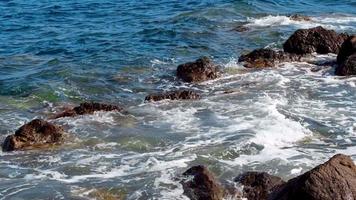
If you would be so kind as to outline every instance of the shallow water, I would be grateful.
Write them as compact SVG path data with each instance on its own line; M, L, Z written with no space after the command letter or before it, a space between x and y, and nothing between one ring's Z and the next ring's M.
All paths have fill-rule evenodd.
M275 69L261 70L246 70L236 62L240 54L258 47L280 48L289 35L299 28L307 28L321 25L339 32L356 33L356 3L350 0L336 1L318 1L314 0L292 1L274 0L262 1L188 1L184 3L176 1L80 1L0 1L0 141L23 124L35 118L46 118L63 106L76 105L83 101L97 101L122 105L130 114L123 114L111 112L52 121L63 125L72 136L65 145L44 151L0 153L0 199L92 199L90 193L95 189L106 190L110 193L124 193L127 199L184 199L178 176L191 165L205 164L222 179L231 180L240 173L249 170L260 170L289 179L323 162L336 153L346 153L356 160L356 77L343 78L333 76L334 66L322 66L320 71L314 72L315 65L304 63L285 63ZM174 75L177 64L193 60L202 55L210 56L223 67L225 74L221 79L193 85L180 83ZM165 101L157 103L144 103L143 99L148 93L171 90L181 88L192 88L204 94L201 101ZM293 22L285 16L296 13L312 16L312 22ZM315 61L334 60L336 55L315 55L308 59ZM240 34L232 29L246 22L251 31ZM226 89L234 92L225 94Z

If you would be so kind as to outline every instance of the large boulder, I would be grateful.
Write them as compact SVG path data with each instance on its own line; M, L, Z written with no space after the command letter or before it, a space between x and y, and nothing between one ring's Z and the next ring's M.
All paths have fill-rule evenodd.
M122 111L123 109L117 106L113 105L105 104L90 102L84 102L86 103L82 103L78 106L71 109L68 109L61 113L60 113L53 117L54 119L58 118L67 117L73 117L79 115L93 114L94 112L99 111Z
M208 80L216 79L220 76L220 72L219 67L212 62L208 57L202 57L193 62L189 62L184 64L179 65L177 69L177 77L186 82L200 82Z
M341 64L346 61L347 58L353 54L356 53L356 35L355 35L348 37L342 45L339 52L338 57L337 55L337 60L338 64Z
M155 101L159 101L167 99L172 100L193 100L201 98L199 97L201 96L197 93L193 91L189 90L183 90L179 91L176 91L159 94L154 94L148 95L145 99L145 101L151 101L151 102Z
M315 52L321 54L333 53L337 54L342 44L348 37L346 34L339 34L332 30L327 30L320 26L315 28L305 29L300 29L290 36L288 40L284 43L283 47L285 52L298 54L302 55L303 54L309 54Z
M192 200L222 200L224 197L224 189L220 184L215 178L214 176L206 167L199 165L200 166L196 166L192 167L185 172L183 174L184 178L185 179L180 182L183 186L184 194L190 198Z
M271 194L269 200L352 200L356 199L356 167L351 158L345 155L339 154L334 156L327 162L318 166L302 175L290 180L284 185L280 187Z
M281 178L274 176L268 174L263 172L245 172L247 173L242 174L236 178L235 177L235 181L243 185L243 197L248 199L255 200L267 200L272 191L274 191L276 188L285 183Z
M300 60L300 56L294 54L286 53L282 51L275 51L271 49L257 49L247 54L240 56L239 61L240 62L244 62L244 67L251 68L262 68L273 67L277 64L283 62L296 61Z
M19 128L14 135L11 135L6 138L2 146L3 151L25 150L28 149L40 147L47 145L57 144L62 142L64 138L64 133L63 129L59 126L40 119L35 119Z

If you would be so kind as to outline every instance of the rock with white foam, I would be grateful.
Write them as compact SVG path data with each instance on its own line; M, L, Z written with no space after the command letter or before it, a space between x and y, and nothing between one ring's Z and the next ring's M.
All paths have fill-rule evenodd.
M348 38L342 45L339 53L337 57L337 60L338 66L335 71L336 76L337 75L343 76L350 75L356 75L356 35L353 35Z
M202 57L193 62L187 62L189 63L182 64L177 67L177 77L185 82L200 82L215 79L219 77L221 73L219 66L213 63L213 61L207 57Z

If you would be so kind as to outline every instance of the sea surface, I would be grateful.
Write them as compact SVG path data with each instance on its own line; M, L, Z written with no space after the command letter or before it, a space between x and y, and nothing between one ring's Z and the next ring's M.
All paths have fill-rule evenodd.
M65 107L77 105L87 100L121 105L129 114L113 112L59 119L49 121L62 125L71 136L64 145L48 149L6 153L0 151L0 200L11 199L21 200L38 199L95 199L99 196L121 195L130 200L161 199L185 199L180 181L180 174L192 165L204 164L221 179L230 182L240 173L250 170L265 171L288 180L325 161L336 153L348 154L356 161L356 77L334 77L334 66L327 65L317 66L306 62L296 63L285 63L273 69L251 70L244 69L237 61L240 55L256 48L267 47L280 49L284 41L297 29L321 26L341 32L356 34L356 0L350 0L229 0L176 1L170 0L132 0L110 1L106 0L90 1L68 0L64 1L0 0L0 141L24 124L35 118L48 118ZM218 79L197 84L181 83L175 76L176 65L197 59L201 56L209 56L224 69L224 76ZM145 104L144 99L147 94L188 88L202 93L203 99L196 101L165 101ZM313 63L334 60L336 55L315 55L309 58ZM313 21L293 21L286 17L292 14L310 15ZM243 24L251 29L246 32L239 33L233 29Z

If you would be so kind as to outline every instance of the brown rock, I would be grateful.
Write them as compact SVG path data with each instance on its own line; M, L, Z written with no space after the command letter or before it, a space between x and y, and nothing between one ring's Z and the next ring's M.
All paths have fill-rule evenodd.
M240 62L244 62L244 66L248 68L262 68L273 67L277 64L283 62L293 61L297 61L300 60L300 56L293 54L285 53L281 51L275 51L271 49L257 49L247 54L240 56L239 61Z
M271 194L269 200L352 200L356 199L356 167L351 158L345 155L338 154L325 163L318 166L302 175L290 180L285 184Z
M308 16L306 16L298 14L294 14L294 15L289 16L290 19L296 21L311 21L311 18Z
M220 72L219 67L214 64L208 57L203 57L193 62L186 63L178 66L177 71L177 77L181 79L186 82L200 82L204 81L218 78L220 76Z
M53 117L55 119L65 117L71 117L79 115L92 114L96 111L122 111L123 109L117 106L113 105L105 104L90 102L86 102L81 104L79 104L81 105L73 108L74 109L69 109Z
M356 35L354 35L349 37L348 37L342 45L340 49L340 51L337 57L337 60L338 64L342 64L348 57L355 53L356 53Z
M267 199L271 192L281 185L285 183L281 178L274 176L268 174L263 172L247 172L235 178L235 181L238 182L244 186L243 189L243 197L253 200L267 200Z
M321 54L333 53L337 54L342 44L348 36L345 34L339 34L332 30L327 30L320 26L315 28L307 29L299 29L284 43L283 47L285 52L299 54L307 54L315 52Z
M55 144L61 143L63 141L64 133L63 129L59 126L45 121L40 119L36 119L24 125L17 130L14 135L8 136L5 140L2 147L3 151L23 150L32 148L39 147L46 145Z
M355 53L348 57L347 57L345 61L336 68L335 73L336 75L345 76L352 75L356 75L356 53Z
M206 167L198 165L200 166L196 166L192 167L182 174L186 177L185 178L181 183L183 185L184 193L187 196L192 200L222 200L224 196L224 190L220 184L215 178L213 174L206 168Z
M187 90L183 90L181 91L177 91L169 92L161 94L154 94L148 95L145 99L145 101L159 101L167 99L172 100L191 100L200 99L200 95L197 93L193 91Z

